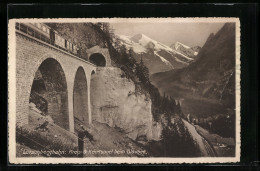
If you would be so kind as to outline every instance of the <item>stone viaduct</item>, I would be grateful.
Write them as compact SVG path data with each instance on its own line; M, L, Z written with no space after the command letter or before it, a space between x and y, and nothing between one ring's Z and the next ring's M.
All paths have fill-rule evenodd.
M93 64L57 47L37 39L18 30L16 30L16 123L19 125L24 125L29 123L30 102L33 85L37 83L36 77L43 79L45 88L49 92L45 94L48 104L48 112L56 111L59 107L63 109L63 117L59 115L53 118L55 122L59 123L62 118L65 118L62 122L67 122L67 126L59 125L72 132L74 132L75 127L74 123L75 115L86 115L84 116L79 116L82 122L89 124L92 122L91 113L90 95L91 91L90 87L91 77L96 71L97 65ZM111 66L111 63L108 51L97 47L94 47L87 52L90 58L95 59L91 54L98 54L104 57L106 62L104 66ZM61 81L54 85L62 86L63 93L57 93L58 89L55 89L52 82L57 82L57 79ZM52 68L61 68L56 71ZM50 94L55 94L51 97L49 97ZM81 107L84 109L79 110L77 109ZM55 99L59 103L54 103ZM77 104L78 101L81 104Z

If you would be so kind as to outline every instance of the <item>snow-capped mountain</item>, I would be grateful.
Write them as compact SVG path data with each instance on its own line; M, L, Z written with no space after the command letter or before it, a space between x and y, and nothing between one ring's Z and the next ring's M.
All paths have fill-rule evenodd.
M162 72L178 68L182 68L188 65L194 60L193 58L177 50L170 48L170 47L150 38L147 36L143 34L137 34L132 37L128 36L121 35L117 35L120 40L121 43L125 45L127 49L128 49L132 48L135 54L134 55L134 56L138 62L141 58L142 58L145 64L148 68L151 74L159 72Z
M175 43L170 46L172 49L177 51L183 54L184 54L189 57L195 59L197 57L198 53L199 52L201 48L200 46L190 47L182 43L178 42Z

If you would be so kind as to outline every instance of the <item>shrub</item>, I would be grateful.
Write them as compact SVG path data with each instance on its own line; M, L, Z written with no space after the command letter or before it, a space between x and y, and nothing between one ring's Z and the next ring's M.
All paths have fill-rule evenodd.
M168 126L164 126L162 133L162 143L164 155L166 157L198 157L200 154L200 152L189 132L184 125L180 118L176 118L174 124L168 124Z

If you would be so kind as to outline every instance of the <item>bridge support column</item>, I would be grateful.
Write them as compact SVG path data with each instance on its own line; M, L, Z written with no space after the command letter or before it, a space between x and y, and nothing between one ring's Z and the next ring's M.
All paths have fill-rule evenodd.
M68 83L68 112L69 118L68 116L69 120L69 128L70 132L73 132L74 134L74 120L73 105L73 88L72 84L73 85L72 83Z
M88 86L88 90L87 88L88 94L87 92L88 96L87 99L88 97L88 111L89 123L91 126L92 122L92 116L91 109L90 96L90 92L91 94L90 89L90 84L91 78L91 74L92 73L88 74L87 79L88 77L88 82L87 80Z

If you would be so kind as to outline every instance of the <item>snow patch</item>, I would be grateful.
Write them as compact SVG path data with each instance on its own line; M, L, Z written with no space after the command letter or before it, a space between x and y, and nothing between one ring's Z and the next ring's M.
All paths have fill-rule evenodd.
M135 42L131 40L129 36L121 35L117 35L122 42L126 47L129 51L130 48L132 48L135 53L139 54L146 53L146 48Z
M179 42L176 42L175 44L175 48L177 45L177 48L176 49L180 47L181 46L182 46L187 49L190 49L190 47Z
M186 65L188 65L188 63L177 58L178 57L173 56L176 61L182 63Z
M163 62L167 65L171 66L173 69L173 67L170 62L158 54L156 50L154 53L154 54L158 56L161 60Z
M159 42L154 40L143 34L139 34L134 36L130 39L132 40L137 43L138 43L143 46L145 46L149 43L151 42L155 45L154 48L156 51L163 50L169 51L173 50L169 47Z
M173 52L178 54L190 61L194 60L194 59L187 56L177 51L172 49Z

